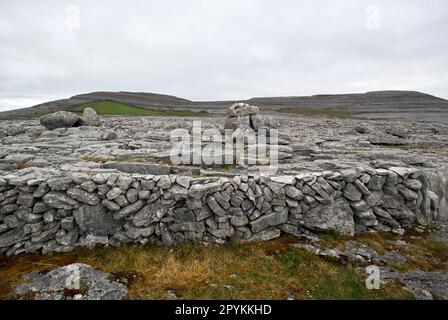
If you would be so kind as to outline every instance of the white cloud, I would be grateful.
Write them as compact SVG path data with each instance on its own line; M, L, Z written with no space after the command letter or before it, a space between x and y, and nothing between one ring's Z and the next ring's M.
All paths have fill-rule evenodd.
M236 0L108 1L104 0L34 1L0 2L0 109L28 106L35 101L43 101L99 90L118 90L160 92L197 100L250 98L256 96L357 92L387 89L417 90L448 98L448 41L445 33L448 28L448 3L443 0L421 1L417 0L373 1L346 0L338 1L300 1ZM377 6L380 18L379 29L366 29L366 8L371 5Z

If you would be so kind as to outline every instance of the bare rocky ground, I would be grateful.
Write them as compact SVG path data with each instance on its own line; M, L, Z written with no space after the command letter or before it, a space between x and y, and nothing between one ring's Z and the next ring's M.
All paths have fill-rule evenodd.
M311 118L294 115L275 115L273 121L279 129L279 172L300 172L306 170L328 170L357 167L364 164L377 167L393 164L423 168L439 168L448 163L448 121L435 123L395 119L386 121L374 120ZM191 129L193 121L201 121L202 129L216 128L223 129L224 117L179 118L129 117L110 117L102 119L101 125L97 127L86 126L48 130L41 126L38 120L13 120L0 122L0 173L6 173L15 169L18 164L30 167L80 171L91 170L101 171L102 162L110 161L167 164L171 147L170 131L178 128ZM229 168L231 172L259 170L256 165L250 168L242 167ZM187 171L195 168L178 168L174 166L171 171Z
M362 236L361 239L341 239L330 241L322 240L316 237L304 236L299 243L290 244L294 247L303 249L313 253L325 259L343 264L351 264L357 267L358 272L365 273L367 278L370 274L365 267L372 266L378 267L378 286L394 281L399 283L418 300L448 299L448 274L447 270L448 236L447 222L439 222L436 230L417 228L400 237L392 237L385 235Z
M190 173L196 176L231 176L237 174L259 172L260 166L175 166L169 161L170 139L170 131L179 128L191 129L193 121L201 120L202 129L213 128L224 129L224 116L195 118L103 117L99 126L85 126L47 130L36 120L0 120L0 176L16 173L38 172L45 178L59 171L76 172L108 172L121 171L146 174ZM279 174L296 174L306 171L321 171L367 167L384 168L392 166L418 168L433 176L433 190L446 188L448 175L448 121L441 119L437 121L415 118L411 120L401 117L385 120L374 120L350 118L304 117L296 114L277 114L273 115L274 126L279 129ZM397 265L405 264L406 257L399 253L380 254L367 248L359 249L355 241L345 243L345 248L338 246L321 250L316 239L300 246L321 255L332 256L336 259L351 259L388 266L381 270L386 279L398 280L419 299L439 298L448 299L446 261L439 262L445 267L428 271L418 267L412 270L401 270ZM448 198L440 198L439 219L447 219ZM432 235L442 243L447 244L446 232L442 229ZM408 243L397 243L396 246L406 246Z

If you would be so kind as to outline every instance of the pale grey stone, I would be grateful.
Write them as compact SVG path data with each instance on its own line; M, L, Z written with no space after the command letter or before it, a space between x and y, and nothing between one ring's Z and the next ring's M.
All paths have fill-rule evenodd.
M272 240L276 238L280 237L281 232L280 230L275 228L276 229L268 230L264 230L255 234L254 234L249 238L243 241L247 242L263 242Z
M368 189L377 191L382 189L382 188L386 181L387 177L388 176L385 176L375 175L371 177L370 181L367 186L368 188Z
M47 183L40 183L37 189L34 191L33 196L33 197L37 198L41 198L43 195L49 191L49 187Z
M154 227L152 226L151 226L144 228L138 228L131 225L128 225L125 234L130 238L135 240L136 239L143 237L148 237L152 235L154 231Z
M13 229L1 234L0 235L0 248L9 247L26 240L31 236L24 233L23 229Z
M124 192L126 192L129 188L132 182L132 178L130 176L124 175L120 175L117 180L116 186L122 190Z
M350 235L354 235L354 225L353 213L348 202L342 198L340 198L331 203L310 209L303 217L304 226L307 228L315 231L324 232L335 230L339 231L341 234Z
M281 224L286 223L288 216L288 210L287 208L283 208L283 210L279 212L273 212L273 213L262 216L256 220L251 222L251 229L253 233L256 233L270 227L276 226Z
M171 187L171 181L169 177L167 176L162 176L159 181L158 180L157 186L163 189L167 189Z
M76 114L70 112L64 111L59 111L46 115L40 118L40 124L49 130L53 130L59 128L68 128L73 127L79 125L80 119Z
M81 234L90 234L100 236L112 235L122 227L124 223L123 220L115 220L110 213L108 213L105 207L101 205L93 206L83 205L78 209L73 211L73 215L75 219L76 223L79 227Z
M119 211L114 213L113 216L113 217L115 220L119 220L123 218L127 217L132 214L138 211L144 206L144 202L141 200L139 200L134 203L127 206L128 207L123 208Z
M17 200L17 204L30 208L33 207L34 204L36 200L31 193L21 192L18 197Z
M80 185L83 189L90 193L94 192L97 188L97 186L93 181L89 180L84 182Z
M72 186L73 186L73 182L71 178L67 177L63 177L61 178L56 178L48 180L47 183L50 189L54 191L64 191L68 189Z
M74 229L75 224L75 220L74 217L67 217L61 220L61 228L69 231Z
M48 205L53 208L70 210L75 209L79 207L79 203L75 200L69 197L64 193L57 191L51 191L43 196L43 201Z
M79 201L83 203L90 204L88 205L94 206L100 203L100 199L98 195L95 193L90 193L78 186L77 187L71 188L67 190L67 195L74 199Z
M343 196L348 199L352 201L357 201L361 200L362 194L359 190L354 184L350 183L348 183L345 188L343 192Z
M100 122L97 112L93 109L89 107L88 107L84 109L82 117L80 119L80 125L85 126L97 126L101 123Z
M108 209L112 211L117 211L121 209L121 208L118 204L113 201L105 199L103 199L101 203L104 206Z
M21 282L14 290L14 294L19 297L32 294L35 300L65 300L71 298L65 294L68 289L73 289L74 283L67 281L75 274L79 274L79 280L86 289L72 298L78 300L120 300L125 298L127 294L127 289L125 285L113 280L111 275L102 271L94 269L88 265L78 263L38 272L27 273L21 277Z
M209 196L207 200L207 203L210 209L216 214L220 216L226 215L225 214L225 210L221 207L213 196Z
M32 212L34 214L40 214L45 212L51 209L52 208L45 203L46 202L39 201L35 203Z
M416 191L422 188L423 185L419 180L415 179L408 179L404 181L404 185L408 188L412 190Z
M295 177L293 176L283 175L285 176L278 176L272 177L270 178L273 182L282 183L280 184L285 184L294 185L295 181Z
M114 187L107 192L106 196L108 200L113 200L117 198L121 195L123 194L123 193L122 189L118 188L119 187Z
M190 185L192 178L188 176L178 176L176 179L176 183L177 183L183 187L187 189L191 186Z
M150 191L148 190L142 190L138 192L138 198L141 199L149 199L150 195Z
M114 202L115 202L122 208L123 208L129 205L129 203L127 199L124 195L122 195L118 196L115 200L114 198Z
M292 199L297 200L302 200L303 198L304 197L302 192L298 189L293 186L289 185L288 185L286 186L285 187L285 191L286 195Z
M399 183L396 187L396 188L401 195L408 201L416 200L418 197L417 193L416 192L411 190L400 184Z
M243 215L233 215L230 220L231 224L235 226L235 227L239 227L247 225L249 222L247 216Z
M383 198L384 194L380 191L372 191L372 192L369 196L368 194L365 198L365 201L369 207L372 207L381 205L383 201Z
M42 221L40 222L25 224L23 228L25 234L33 234L38 232L42 230L43 228L43 223Z

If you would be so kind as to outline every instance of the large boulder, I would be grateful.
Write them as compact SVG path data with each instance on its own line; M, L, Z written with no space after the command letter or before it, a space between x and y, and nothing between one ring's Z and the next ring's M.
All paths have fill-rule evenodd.
M124 220L114 220L111 213L107 212L107 210L102 204L94 206L84 205L78 209L73 211L73 215L78 226L79 226L81 234L87 234L98 236L104 236L111 235L121 229L124 224Z
M434 194L429 194L431 202L431 210L434 211L433 213L435 220L444 221L448 221L448 166L444 166L436 169L424 169L425 174L428 178L430 184L429 188ZM436 195L437 199L433 196Z
M92 108L88 107L84 109L83 115L80 120L80 125L85 126L98 126L99 124L99 118L97 112Z
M50 130L61 128L67 128L79 126L81 121L79 116L71 112L63 111L59 111L46 115L40 118L40 124Z
M303 215L304 226L311 230L319 232L326 232L335 230L344 235L354 235L354 221L353 212L347 200L340 198L331 203L323 206L318 206L310 210L310 211Z

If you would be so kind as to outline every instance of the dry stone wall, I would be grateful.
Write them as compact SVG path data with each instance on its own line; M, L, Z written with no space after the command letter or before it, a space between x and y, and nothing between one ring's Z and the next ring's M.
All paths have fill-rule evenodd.
M189 176L175 175L156 176L119 173L67 173L57 172L50 175L37 175L30 169L23 169L21 175L11 175L0 177L0 253L9 255L27 252L63 252L72 250L77 246L91 246L98 244L118 246L125 243L155 243L171 246L184 241L200 241L222 243L230 239L250 242L255 241L265 241L278 237L283 233L295 235L335 231L348 235L372 230L402 232L406 229L419 224L425 225L437 218L439 203L437 195L430 190L427 176L416 169L392 167L387 169L360 168L335 172L303 173L295 176L289 175L267 177L249 176L193 178Z

